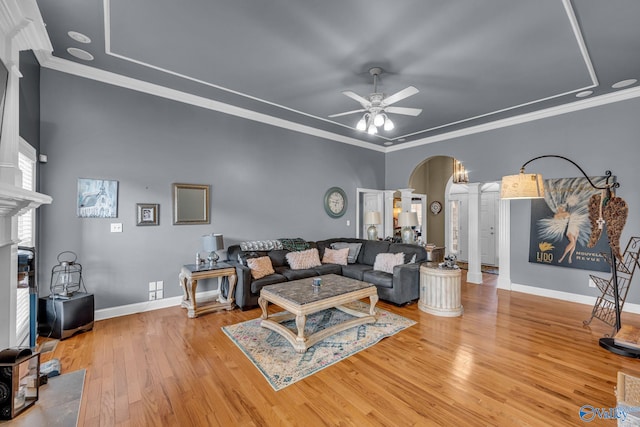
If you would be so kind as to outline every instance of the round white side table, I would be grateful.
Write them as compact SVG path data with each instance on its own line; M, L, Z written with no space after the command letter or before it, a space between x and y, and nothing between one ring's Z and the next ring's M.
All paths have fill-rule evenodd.
M434 315L448 317L454 317L462 315L463 311L463 307L461 303L461 273L460 269L447 269L422 265L420 268L420 297L418 305L419 309L423 311Z

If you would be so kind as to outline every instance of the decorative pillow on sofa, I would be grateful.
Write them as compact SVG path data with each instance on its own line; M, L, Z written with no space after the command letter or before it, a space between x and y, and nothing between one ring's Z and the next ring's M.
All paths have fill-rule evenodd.
M257 280L261 278L276 273L272 266L271 259L267 256L262 256L264 257L252 258L247 259L247 265L251 270L252 278Z
M331 249L339 249L348 248L349 252L347 262L350 264L356 263L358 256L362 246L362 243L335 242L331 244Z
M320 266L322 265L319 258L319 254L317 248L313 248L307 250L295 252L290 252L285 256L292 270L308 269L314 267Z
M322 263L325 264L331 263L332 264L347 265L349 250L349 248L338 249L334 249L326 248L323 256Z
M404 253L400 252L401 253L381 253L376 256L373 268L373 270L381 271L393 274L393 269L396 265L400 265L404 264Z

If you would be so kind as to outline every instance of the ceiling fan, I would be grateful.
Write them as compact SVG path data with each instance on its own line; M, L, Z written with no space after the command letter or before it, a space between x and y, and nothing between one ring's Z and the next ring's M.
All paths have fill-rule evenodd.
M416 94L420 91L412 85L387 97L382 93L377 91L377 80L382 71L381 67L373 67L369 71L374 80L374 92L369 95L365 98L349 90L341 92L346 96L355 100L361 104L363 108L336 114L328 116L331 118L358 113L365 113L357 124L356 128L362 131L366 130L370 134L376 134L378 131L378 127L382 126L385 131L393 130L394 124L387 116L388 113L415 116L420 114L422 110L417 108L400 107L392 106L394 103Z

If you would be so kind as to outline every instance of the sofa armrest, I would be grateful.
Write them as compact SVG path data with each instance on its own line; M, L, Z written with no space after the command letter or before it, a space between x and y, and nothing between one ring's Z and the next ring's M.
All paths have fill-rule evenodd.
M243 309L247 306L250 299L252 277L250 268L246 266L240 264L236 262L228 262L236 268L237 280L235 294L235 303L239 308Z
M394 292L399 300L405 302L411 301L419 299L420 279L420 263L414 263L410 264L404 264L395 266L393 272L393 284Z

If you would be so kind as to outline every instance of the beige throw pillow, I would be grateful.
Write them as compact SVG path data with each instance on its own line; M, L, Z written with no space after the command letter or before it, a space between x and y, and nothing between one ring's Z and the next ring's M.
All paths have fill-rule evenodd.
M268 256L262 256L264 257L252 258L247 259L247 265L251 270L252 278L257 280L261 278L275 273L275 269L274 271L271 260Z
M319 255L317 248L313 248L306 250L302 251L290 252L286 254L286 258L292 270L307 269L314 267L321 266Z
M347 265L347 263L349 252L349 247L341 249L334 249L326 248L323 256L322 263L327 263L343 265Z
M396 265L400 265L404 263L404 253L400 252L401 253L381 253L376 256L373 268L374 270L381 271L393 274L393 269Z

